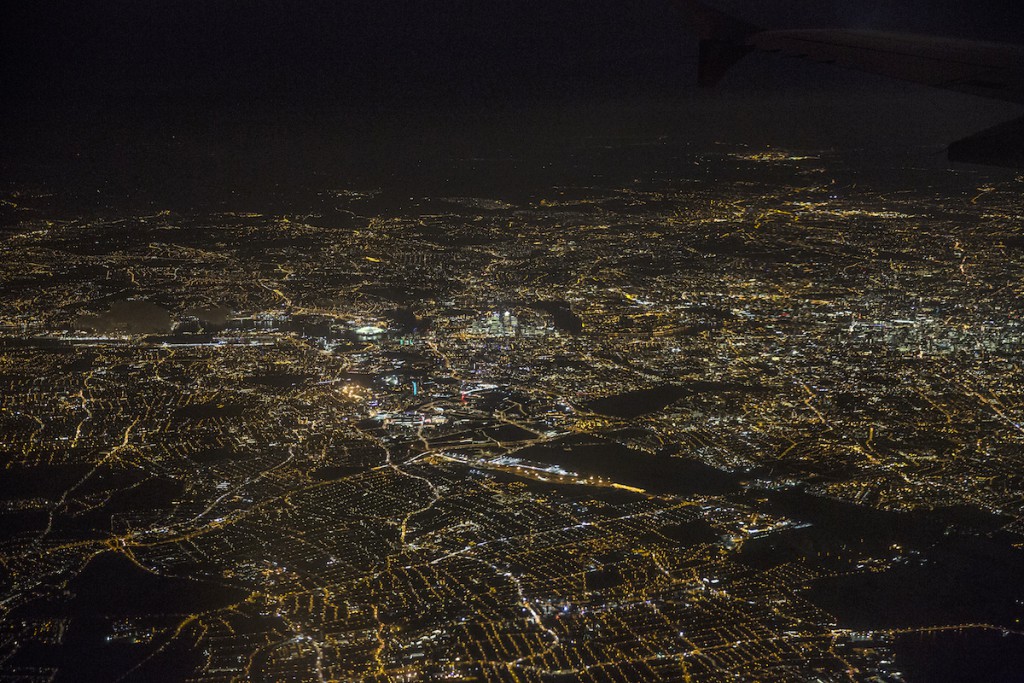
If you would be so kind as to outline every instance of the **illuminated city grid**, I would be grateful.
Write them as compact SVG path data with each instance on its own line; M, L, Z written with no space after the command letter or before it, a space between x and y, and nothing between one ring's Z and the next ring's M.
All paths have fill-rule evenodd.
M858 582L927 574L949 544L983 544L982 562L1020 562L1024 530L1024 368L1022 178L957 175L953 194L924 182L886 187L832 183L836 158L823 153L720 153L700 160L736 178L727 182L650 180L621 187L559 187L528 199L433 198L396 212L377 208L375 192L344 190L325 196L325 211L304 216L247 214L47 216L45 198L21 189L5 197L6 228L0 243L0 432L3 436L0 662L3 680L156 680L161 676L199 681L903 681L897 640L936 631L993 634L1021 643L1022 591L989 611L956 610L864 621L845 614L835 596ZM102 653L66 668L77 647Z

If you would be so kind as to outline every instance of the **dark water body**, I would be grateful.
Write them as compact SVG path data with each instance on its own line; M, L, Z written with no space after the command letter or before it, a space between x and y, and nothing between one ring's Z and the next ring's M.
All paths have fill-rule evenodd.
M344 381L348 381L362 387L370 387L378 377L376 374L370 373L345 372L340 376Z
M863 571L813 581L804 596L836 617L839 626L863 630L977 623L1020 629L1024 619L1024 552L1011 546L1011 541L994 530L1001 520L971 509L951 509L906 513L884 512L794 490L756 492L761 508L813 523L809 527L748 541L739 555L740 561L763 567L802 557L826 570L851 571L861 559L903 557L890 568L879 573ZM1024 681L1024 639L974 630L952 634L906 635L894 640L897 668L905 672L910 683L977 681L1005 683ZM895 543L901 551L890 550Z
M186 614L219 608L243 599L248 594L243 591L213 582L158 575L144 570L119 553L105 552L94 557L71 583L71 589L75 596L72 603L72 617L95 615L118 617L142 617L155 614Z
M34 467L14 466L3 470L0 480L0 499L16 499L39 498L56 499L65 491L79 481L90 471L91 466L84 465L47 465Z
M211 333L187 332L189 333L178 333L166 335L152 335L145 338L146 343L157 345L165 344L172 345L188 345L211 344L215 343L215 336Z
M259 386L271 388L290 388L303 385L312 379L312 375L308 375L299 373L267 373L247 378L247 383Z
M235 404L223 404L210 403L206 404L194 404L178 407L175 411L175 415L181 418L200 419L221 418L236 417L241 416L244 410L244 406Z
M408 307L403 307L389 311L387 317L395 324L395 331L401 334L420 334L428 330L432 322L431 318L420 318L413 309Z
M605 415L623 418L630 418L655 412L667 406L681 398L691 394L690 390L682 386L673 384L667 384L651 388L631 391L591 401L585 404L586 409Z
M45 529L48 521L48 512L43 509L31 509L5 512L0 515L0 529L3 529L3 539L7 540L22 534L30 533L37 534Z
M652 493L696 494L717 495L738 491L739 478L698 462L664 455L652 455L636 451L617 443L589 440L579 437L570 437L552 444L536 445L517 451L515 455L526 460L557 465L585 476L590 475L605 477L620 483L642 488Z
M131 469L110 472L110 468L100 468L97 472L78 487L73 494L73 499L80 499L92 495L96 500L95 506L72 515L64 514L55 515L52 528L55 533L81 538L102 538L111 531L114 515L136 512L169 508L183 491L183 483L164 477L147 477L141 470Z
M1005 635L998 631L967 631L963 632L943 632L901 635L895 641L897 669L904 673L909 683L964 683L974 681L981 683L1021 683L1024 679L1024 636L1011 634Z
M807 597L838 617L841 622L855 628L905 627L977 623L989 624L1018 629L1024 621L1024 553L998 545L989 539L955 536L928 549L913 561L899 564L881 573L867 573L817 580L807 593Z
M773 564L797 556L838 568L869 558L903 558L888 571L858 573L815 581L807 597L836 616L842 625L861 629L967 623L989 623L1018 629L1024 620L1024 554L997 532L992 532L1000 520L970 509L956 509L902 513L881 511L795 490L755 491L760 508L813 524L809 527L748 542L740 556L756 564Z
M887 552L890 546L896 543L908 548L920 550L941 540L948 525L945 521L925 513L896 513L874 509L835 499L812 495L800 489L769 490L753 488L739 499L763 510L798 520L812 522L813 526L792 534L792 542L805 544L804 548L817 548L856 547L859 551L867 553Z
M655 412L664 408L678 400L689 396L706 395L737 395L749 393L762 393L769 390L765 387L745 385L735 383L704 381L689 381L680 383L669 383L645 389L630 391L590 401L585 406L588 410L615 417L630 418Z
M497 427L481 430L487 437L502 442L508 442L519 441L534 438L535 434L514 425L501 425Z
M573 312L568 302L559 300L550 300L548 301L539 301L530 303L529 307L545 312L551 315L555 326L559 331L574 335L582 333L583 325L582 319Z
M0 340L0 348L8 348L15 349L30 348L42 351L69 353L74 349L74 342L66 340L51 338L13 337L2 337Z
M120 489L114 492L102 508L102 512L106 515L121 513L127 513L138 510L147 510L170 507L182 494L184 487L182 481L161 477L151 477L130 488Z

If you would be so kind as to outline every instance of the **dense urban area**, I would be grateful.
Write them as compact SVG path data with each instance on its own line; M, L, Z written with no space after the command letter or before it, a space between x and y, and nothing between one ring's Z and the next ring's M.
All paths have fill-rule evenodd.
M835 153L724 149L689 159L693 174L554 187L528 196L405 196L400 206L375 187L332 188L309 215L174 210L54 212L44 188L8 186L2 199L0 249L0 679L7 681L96 680L287 681L855 681L890 683L938 680L940 670L984 672L961 680L1009 681L1024 661L1024 317L1024 177L939 169L885 183L856 181Z

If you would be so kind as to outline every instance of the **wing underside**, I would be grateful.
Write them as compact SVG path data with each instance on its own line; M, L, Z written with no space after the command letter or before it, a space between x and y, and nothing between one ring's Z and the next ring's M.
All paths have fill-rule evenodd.
M747 37L745 45L754 50L777 53L846 67L931 86L1007 101L1024 103L1024 47L922 36L863 31L819 30L760 31Z
M827 63L930 86L1008 102L1024 103L1024 46L917 35L832 29L764 30L723 13L696 0L683 0L700 39L700 84L713 86L734 63L747 54L755 51L775 53L822 63ZM958 161L1024 167L1024 117L987 130L953 144L950 148L950 159Z

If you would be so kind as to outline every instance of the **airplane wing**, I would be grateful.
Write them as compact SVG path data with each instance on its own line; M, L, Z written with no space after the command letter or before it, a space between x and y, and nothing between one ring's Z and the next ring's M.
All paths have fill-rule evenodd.
M961 40L943 37L837 29L764 30L694 0L682 0L700 37L699 78L701 85L714 85L736 61L753 51L771 52L822 63L828 63L936 87L1009 102L1024 103L1024 45ZM1023 118L1000 125L954 144L950 151L952 160L1024 167L1024 122ZM976 152L984 158L970 159Z
M776 53L828 63L918 83L1006 101L1024 103L1024 46L959 40L946 38L864 31L828 30L791 30L787 31L767 31L749 36L747 45L757 50Z

